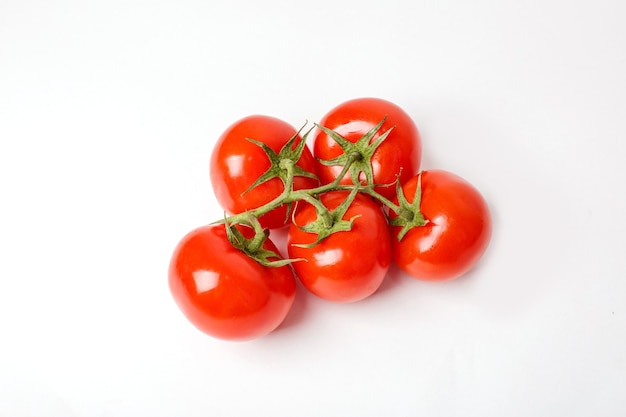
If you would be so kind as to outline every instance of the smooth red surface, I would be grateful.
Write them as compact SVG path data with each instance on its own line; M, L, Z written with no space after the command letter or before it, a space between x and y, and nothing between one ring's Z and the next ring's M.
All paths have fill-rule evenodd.
M284 188L282 181L275 177L243 194L270 166L270 162L262 148L250 142L246 138L253 139L264 143L277 153L290 138L297 133L295 128L281 120L270 116L254 115L239 120L226 129L216 143L211 156L210 169L211 183L217 200L224 210L232 214L244 212L264 205L280 195ZM276 228L284 226L288 223L287 206L282 206L260 217L261 224L268 228ZM316 164L309 149L306 147L297 165L310 172L315 173ZM304 177L295 177L294 182L294 189L313 188L319 184L316 180Z
M382 284L391 262L391 244L386 220L379 206L368 197L358 194L343 218L347 220L358 214L350 231L334 233L312 248L301 248L292 244L307 244L315 241L316 235L302 231L296 225L303 226L316 219L316 213L314 207L308 204L298 209L295 219L295 223L290 226L288 237L288 250L290 258L303 258L307 261L299 261L292 264L298 277L307 289L323 299L338 302L352 302L364 299L374 293ZM336 191L321 195L321 200L328 209L333 209L344 201L349 193L342 191Z
M264 336L280 325L287 315L295 299L295 280L292 270L287 266L275 268L263 266L232 246L227 239L224 225L211 225L195 229L183 238L173 253L169 269L169 285L173 298L188 320L201 331L217 338L229 340L248 340ZM268 239L263 247L278 252L273 243ZM251 235L250 230L241 228L242 232Z
M487 247L491 236L491 219L488 207L483 197L475 187L457 175L441 170L431 170L422 172L421 183L422 190L421 211L429 223L423 226L411 229L399 243L396 236L401 227L392 227L393 259L399 267L413 277L424 280L444 280L456 278L470 270L483 254ZM403 186L403 191L408 201L413 201L417 185L417 175Z
M405 111L395 104L385 100L376 98L358 98L343 103L332 109L320 120L319 124L336 132L346 139L354 143L374 127L386 116L387 119L373 139L374 141L388 130L394 128L378 148L371 159L375 184L390 185L377 187L376 191L388 198L392 198L395 194L395 181L398 173L401 173L401 183L405 182L418 172L421 160L421 139L417 128L413 120ZM313 141L313 154L318 158L329 160L341 155L342 149L335 141L319 129ZM318 164L318 174L323 184L332 182L341 172L342 166L326 166ZM341 184L352 184L351 178L348 174L342 179Z

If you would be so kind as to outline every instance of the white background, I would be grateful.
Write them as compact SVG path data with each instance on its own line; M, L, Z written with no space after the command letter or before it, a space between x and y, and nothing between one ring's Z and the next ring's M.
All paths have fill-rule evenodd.
M626 408L626 203L624 159L626 155L626 5L620 0L568 1L253 1L42 1L0 0L0 321L0 416L550 416L624 416ZM251 343L227 343L201 334L184 319L169 295L166 276L171 250L187 231L222 217L210 188L208 165L212 146L221 132L236 119L256 112L280 117L294 125L315 121L336 104L359 96L377 96L396 102L415 118L424 140L423 168L444 168L465 177L482 191L494 214L494 235L486 256L467 277L442 284L421 283L393 270L378 294L352 306L329 304L299 290L296 306L279 331Z

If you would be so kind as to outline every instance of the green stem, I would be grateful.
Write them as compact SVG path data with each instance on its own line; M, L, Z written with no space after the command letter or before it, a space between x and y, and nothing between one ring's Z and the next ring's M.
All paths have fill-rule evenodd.
M253 228L255 232L254 236L248 243L247 248L250 253L256 253L262 246L268 237L268 231L263 228L259 221L257 217L253 215L249 215L248 218L250 224Z
M249 211L233 215L227 218L227 222L231 224L244 223L251 225L255 230L255 237L260 243L254 242L259 248L267 236L265 234L261 235L262 227L258 221L259 217L281 206L281 205L303 200L314 206L316 210L328 225L332 224L332 220L328 209L314 196L335 190L352 190L357 187L360 192L367 194L380 202L401 217L404 214L401 206L395 204L390 200L374 190L373 186L367 185L341 185L340 182L349 171L351 165L360 159L361 155L357 153L353 153L348 156L347 162L337 177L330 183L309 189L293 190L294 172L294 163L290 160L281 161L281 167L287 171L285 186L283 192L273 200L264 205Z
M256 208L252 210L233 215L226 219L228 222L234 224L243 222L245 223L248 218L253 217L257 218L288 202L293 191L293 182L294 178L293 171L293 164L285 164L289 175L287 177L284 189L282 193L271 201L262 206Z
M227 222L231 224L244 223L250 223L248 218L253 217L257 218L279 207L284 204L304 200L315 206L319 213L323 215L329 211L313 196L341 188L339 183L348 171L352 163L362 157L358 154L350 154L347 163L343 168L339 175L330 183L315 188L299 190L293 190L294 172L294 163L290 160L285 160L281 161L281 167L287 171L285 186L283 192L273 200L264 205L246 212L233 215L227 218ZM354 186L349 186L351 190Z
M321 201L313 196L315 194L309 194L309 190L305 191L303 190L299 190L292 193L293 201L303 200L314 206L318 214L323 220L325 226L329 227L333 225L333 220L329 210L324 205Z
M372 187L367 186L359 190L364 193L369 195L379 201L384 205L397 214L400 215L401 210L400 206L395 204L390 200L375 191Z
M349 171L351 165L356 161L361 159L361 155L357 153L353 153L348 155L348 159L345 165L340 173L336 177L333 181L327 184L316 187L317 188L307 189L306 192L310 195L317 195L322 193L339 189L351 189L355 186L341 186L340 183L343 178ZM297 201L294 199L286 202L290 202Z

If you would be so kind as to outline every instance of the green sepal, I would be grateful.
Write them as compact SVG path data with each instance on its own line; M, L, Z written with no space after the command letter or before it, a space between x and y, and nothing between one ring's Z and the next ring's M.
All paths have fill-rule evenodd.
M228 224L226 217L224 221L227 238L233 247L239 250L260 264L267 267L281 267L303 259L282 259L279 254L271 250L264 248L263 244L269 236L269 232L267 229L259 230L255 228L255 236L250 239L246 238L237 228L234 224ZM260 238L261 242L254 241ZM262 236L258 235L262 232Z
M295 246L306 248L312 248L331 235L338 232L349 231L352 229L354 220L361 216L359 213L348 220L343 219L348 209L354 200L360 188L355 187L344 201L333 210L323 209L316 207L317 217L314 221L309 223L304 226L297 226L303 231L309 233L316 234L317 238L313 243L307 244L292 244Z
M413 202L409 202L406 198L403 191L399 178L396 185L396 190L399 206L398 216L390 220L390 225L402 227L397 237L400 242L404 237L412 228L426 225L429 222L424 217L420 209L422 192L421 185L421 172L418 175L416 191Z
M380 129L386 120L386 116L376 125L354 143L346 139L336 132L321 125L315 125L337 143L343 149L343 154L333 159L327 160L319 159L319 162L327 166L344 166L350 163L350 159L352 159L349 171L351 179L354 185L361 185L360 175L362 172L368 185L374 186L373 169L371 161L372 156L380 145L387 137L394 127L389 129L375 140L371 142L373 138Z
M292 166L292 175L306 177L318 180L316 175L303 169L296 165L302 154L306 146L306 140L312 128L305 132L297 146L293 149L293 144L300 134L304 126L285 143L285 144L278 153L262 142L247 137L246 140L262 148L270 162L270 167L252 184L245 190L243 195L259 185L264 183L274 178L279 178L286 186L288 182L289 171L284 167L287 160Z
M294 262L304 260L299 258L290 259L292 258L284 259L280 258L280 256L273 251L261 248L252 255L250 254L247 255L249 256L260 264L267 267L280 267L288 265ZM270 258L277 258L271 261Z

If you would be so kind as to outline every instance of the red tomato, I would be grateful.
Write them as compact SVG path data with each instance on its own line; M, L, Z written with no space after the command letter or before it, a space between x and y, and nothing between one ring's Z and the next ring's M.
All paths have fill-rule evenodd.
M280 325L287 315L294 301L296 287L293 272L288 266L278 267L264 267L229 243L224 225L210 225L195 229L183 238L174 251L169 268L169 286L173 297L179 307L192 324L202 331L214 337L227 340L248 340L264 336ZM264 243L265 248L279 253L273 243L269 239ZM252 235L251 230L243 227L239 229L248 237Z
M251 185L268 170L271 164L263 149L245 139L249 138L264 143L277 153L297 132L291 125L279 119L267 116L256 115L244 118L231 125L219 138L213 150L210 165L210 176L213 190L220 205L231 214L241 213L264 205L279 196L285 187L279 178L274 178L253 188L246 192ZM286 226L288 219L286 206L282 206L260 217L261 224L269 229ZM315 161L309 149L305 147L297 165L308 172L315 173ZM297 175L294 180L294 189L313 188L319 184L317 180ZM299 136L295 144L300 141Z
M380 207L368 197L358 194L342 218L348 220L356 216L351 230L332 234L310 249L294 245L299 244L310 244L316 240L316 235L302 230L296 225L304 226L316 219L316 209L311 205L307 204L297 210L294 223L290 227L287 238L289 258L301 258L305 260L292 263L297 275L305 287L314 294L324 299L337 302L352 302L364 299L374 293L381 285L391 263L391 244L386 219ZM326 207L332 210L341 204L349 194L343 191L336 191L323 194L320 199Z
M372 143L390 129L394 128L379 146L370 158L372 165L374 183L389 186L379 186L374 189L387 198L395 196L395 180L400 172L402 184L419 171L421 156L421 139L417 128L414 122L406 112L396 105L388 101L375 98L360 98L345 102L334 108L321 119L319 125L332 130L351 142L356 142L386 117L386 121L372 139ZM342 154L343 150L339 144L319 129L313 141L313 153L318 159L331 160ZM320 180L323 184L331 183L341 172L343 166L327 166L319 163L317 169ZM341 180L341 184L352 184L351 176L348 174ZM361 174L360 180L364 183L365 177Z
M396 226L392 227L393 258L397 265L410 275L418 279L434 281L456 278L470 270L483 254L487 247L491 236L491 220L488 206L479 192L469 183L455 174L440 170L432 170L421 173L421 199L420 210L427 221L427 225L411 228L401 241L397 241L397 235L401 228ZM415 176L403 186L403 193L409 202L413 202L419 177ZM395 218L394 213L390 213L390 218Z

